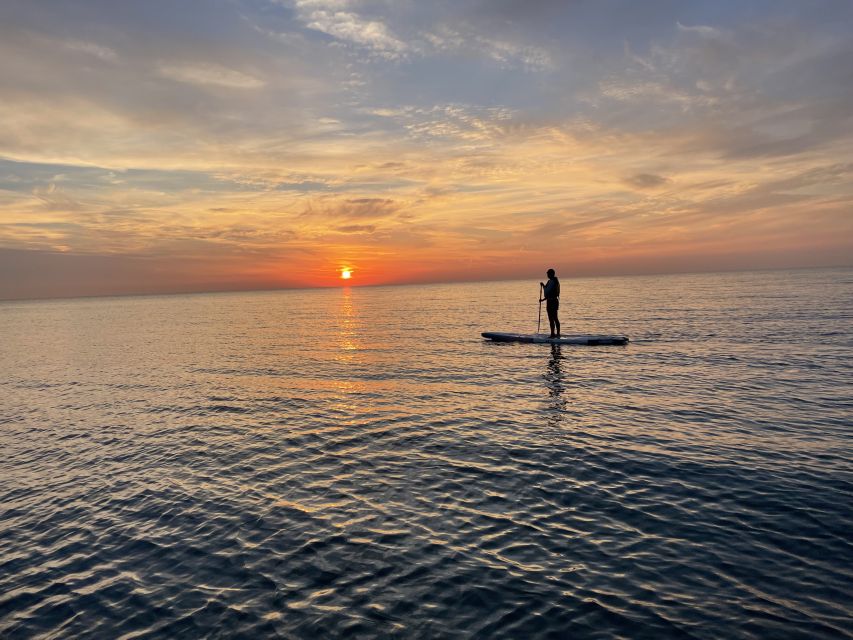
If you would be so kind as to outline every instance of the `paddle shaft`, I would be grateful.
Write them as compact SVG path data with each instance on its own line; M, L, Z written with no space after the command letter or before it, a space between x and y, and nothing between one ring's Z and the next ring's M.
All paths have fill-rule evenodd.
M541 321L541 310L542 298L541 293L542 295L542 288L543 286L540 282L539 308L537 326L537 335L540 331Z

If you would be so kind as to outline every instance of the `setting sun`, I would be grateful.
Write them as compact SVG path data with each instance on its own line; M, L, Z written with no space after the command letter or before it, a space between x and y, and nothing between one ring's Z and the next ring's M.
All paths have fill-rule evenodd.
M352 274L351 270L347 269L343 269L341 273L341 278L347 280L351 278Z

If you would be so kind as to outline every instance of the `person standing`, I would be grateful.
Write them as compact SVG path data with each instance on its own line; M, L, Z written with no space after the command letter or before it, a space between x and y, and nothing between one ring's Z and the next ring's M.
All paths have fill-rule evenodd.
M542 297L539 302L546 301L546 307L550 328L550 338L560 338L560 323L558 317L560 288L560 284L554 269L548 269L546 274L548 278L547 284L540 282L542 290Z

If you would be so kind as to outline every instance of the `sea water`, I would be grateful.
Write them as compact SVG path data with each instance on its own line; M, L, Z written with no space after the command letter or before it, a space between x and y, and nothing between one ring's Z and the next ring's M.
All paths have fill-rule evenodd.
M0 303L0 638L388 637L411 638L853 638L853 454L853 357L853 270L836 269L562 280L562 332L627 334L632 342L621 348L489 343L480 337L481 330L535 332L539 310L537 281L11 302Z

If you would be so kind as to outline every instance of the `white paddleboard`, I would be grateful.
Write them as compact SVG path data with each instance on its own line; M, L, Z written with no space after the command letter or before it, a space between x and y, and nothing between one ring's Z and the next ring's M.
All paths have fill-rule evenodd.
M504 342L540 343L595 346L593 345L626 345L629 341L628 337L615 335L563 335L558 338L550 338L548 334L527 334L492 332L483 332L482 336L493 341Z

